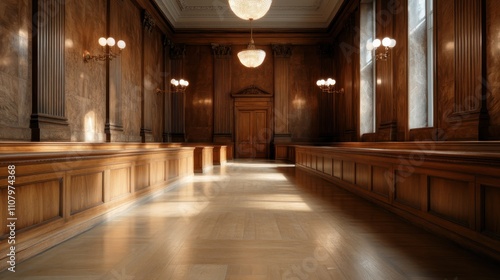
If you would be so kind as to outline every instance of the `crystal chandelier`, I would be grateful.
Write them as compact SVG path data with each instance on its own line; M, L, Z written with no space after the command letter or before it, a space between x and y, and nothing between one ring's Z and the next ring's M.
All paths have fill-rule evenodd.
M229 5L232 11L239 17L245 20L256 20L262 17L267 13L271 6L272 0L229 0Z
M237 54L240 61L244 66L251 68L255 68L261 65L265 59L266 55L265 51L264 51L260 49L256 49L253 38L253 34L252 27L251 28L251 39L246 50L241 51ZM252 19L250 19L250 24L252 21Z

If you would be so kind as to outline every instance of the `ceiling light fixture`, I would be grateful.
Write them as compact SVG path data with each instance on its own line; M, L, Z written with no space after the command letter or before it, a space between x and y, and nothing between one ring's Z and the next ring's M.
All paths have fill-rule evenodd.
M239 17L245 20L256 20L261 18L267 13L271 6L272 0L229 0L229 5L232 11Z
M253 38L253 34L252 27L251 25L251 39L246 50L240 51L237 55L241 63L245 66L251 68L255 68L261 65L265 59L266 55L265 51L260 49L256 49ZM252 19L250 19L250 26L252 22Z

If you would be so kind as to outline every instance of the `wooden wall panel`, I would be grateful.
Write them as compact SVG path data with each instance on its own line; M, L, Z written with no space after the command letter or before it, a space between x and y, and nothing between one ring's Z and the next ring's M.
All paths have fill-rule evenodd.
M500 240L500 204L497 202L500 201L500 186L498 185L493 186L487 185L482 185L481 187L483 190L483 209L481 209L484 216L484 224L483 229L486 233L491 235L495 238Z
M471 222L474 218L471 214L473 213L474 200L471 200L471 196L473 197L474 192L471 193L471 188L469 182L437 177L430 177L429 182L429 211L441 217L462 225L469 227L474 226Z
M375 193L388 197L390 192L390 186L388 180L388 175L387 177L388 172L391 172L390 169L382 167L376 166L372 166L372 189Z
M0 200L7 201L6 193L8 165L16 165L16 233L17 239L21 245L16 248L16 260L20 262L62 242L92 227L136 202L136 200L147 197L181 179L179 176L193 176L193 147L170 148L165 144L121 143L117 144L103 143L24 143L16 142L8 143L2 142L0 146ZM130 195L126 195L136 190L131 186L137 179L149 177L149 165L156 166L157 174L165 174L166 168L165 161L178 166L167 167L177 173L176 177L150 186ZM0 207L0 248L6 248L7 242L6 236L7 207ZM3 255L0 259L0 270L5 269L7 256Z
M71 199L70 200L70 204L71 214L77 213L104 203L104 198L103 194L104 186L104 177L103 172L94 172L96 173L91 173L76 175L71 176L69 190Z
M232 47L227 45L213 44L212 46L214 58L213 67L213 73L214 77L213 84L214 92L213 96L214 100L214 133L213 142L233 142L233 134L234 122L233 118L234 110L231 97L231 85Z
M372 175L371 166L366 164L364 164L356 163L356 168L355 166L356 174L356 185L368 190L371 190L372 186Z
M150 174L150 164L140 164L142 165L138 165L134 166L135 182L135 183L134 187L135 191L143 189L149 186L150 186L150 179L151 181Z
M416 209L420 209L422 203L421 196L422 188L426 186L425 181L422 181L422 175L417 173L409 174L402 174L396 170L395 196L394 200L405 205L412 207Z
M109 199L112 200L117 198L123 195L131 193L131 170L129 166L125 168L121 168L115 169L110 170L110 182L111 182L109 191L110 193Z
M321 76L319 64L321 64L318 47L307 45L305 46L293 46L293 55L289 58L290 82L289 88L288 109L288 119L289 131L293 141L314 142L320 140L320 130L319 126L320 122L318 96L321 92L315 83Z
M170 179L175 178L179 176L179 160L177 159L170 159L168 162L168 178Z
M156 161L152 163L151 164L151 171L150 175L151 181L151 185L153 185L157 183L165 181L166 176L165 171L165 161Z
M292 46L285 44L276 44L272 46L274 57L274 117L274 142L286 142L291 140L291 135L289 129L289 112L288 108L289 104L290 68L290 58L292 54Z
M15 185L15 195L16 207L15 209L16 217L23 217L16 220L16 230L21 230L32 226L36 226L48 221L62 217L62 179L55 179L57 180L52 180L33 183ZM1 216L2 220L0 224L2 227L0 231L0 236L9 232L6 226L8 216L7 213L7 188L2 188L0 191L0 198L2 202L2 207Z
M355 183L355 163L351 161L345 161L344 159L343 163L342 168L343 175L342 176L343 180L353 184Z
M185 71L186 79L191 82L185 93L186 101L186 142L203 142L208 143L213 141L214 127L214 115L215 111L214 102L214 84L216 81L214 75L214 60L212 56L210 47L206 46L186 46L186 56L185 60L187 65L197 65L197 67L186 67ZM224 106L224 113L228 114L232 113L231 106L231 99L228 90L224 96L228 101L227 106Z
M336 159L334 159L333 164L334 164L333 169L333 176L334 176L338 178L342 178L343 168L343 164L342 160Z
M288 147L294 149L298 160L319 155L323 159L333 158L333 176L321 171L320 166L315 167L304 160L295 162L297 167L311 172L384 207L425 228L448 237L462 245L464 245L500 260L500 187L499 183L500 159L498 142L483 143L479 142L457 142L436 143L408 142L394 143L391 147L387 147L387 143L338 143L330 147L298 146L294 145ZM366 188L372 178L372 189ZM344 174L336 176L336 172Z
M500 48L498 48L498 38L492 34L500 34L500 6L496 0L486 0L485 18L486 22L486 44L486 54L487 58L486 69L486 96L487 110L489 114L489 120L490 124L488 130L488 139L500 139L500 74L498 70L500 67Z
M333 175L333 159L330 157L324 157L323 160L323 172L331 176Z

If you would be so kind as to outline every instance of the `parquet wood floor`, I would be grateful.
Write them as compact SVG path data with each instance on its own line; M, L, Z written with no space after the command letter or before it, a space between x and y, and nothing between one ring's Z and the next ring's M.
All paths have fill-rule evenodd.
M15 273L7 271L0 273L0 279L76 279L131 280L148 279L171 280L184 279L232 280L323 279L439 279L443 280L482 279L500 279L500 264L474 254L451 242L426 232L402 220L396 216L328 182L296 169L291 165L265 161L236 161L222 167L215 167L211 174L196 175L193 180L131 209L92 229L18 265Z

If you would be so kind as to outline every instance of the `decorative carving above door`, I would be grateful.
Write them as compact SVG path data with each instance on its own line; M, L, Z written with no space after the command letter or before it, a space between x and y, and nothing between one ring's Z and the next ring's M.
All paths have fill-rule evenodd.
M271 97L274 95L271 93L269 93L265 91L254 85L252 85L240 91L232 94L232 97L236 97L234 98L241 97Z

